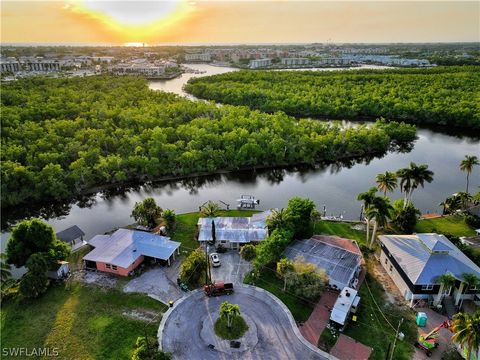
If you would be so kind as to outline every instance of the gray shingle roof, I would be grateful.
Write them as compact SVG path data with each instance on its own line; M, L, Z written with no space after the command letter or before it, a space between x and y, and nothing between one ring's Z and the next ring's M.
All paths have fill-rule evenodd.
M404 272L414 285L423 285L436 284L436 280L439 276L448 272L460 280L462 279L462 273L472 273L480 277L480 268L475 264L443 235L435 234L416 234L412 235L384 235L379 237L381 243L385 246L395 259Z
M111 235L97 235L88 242L96 248L83 258L84 260L107 263L125 268L129 267L138 257L143 256L153 257L158 259L167 260L180 245L180 242L171 241L170 238L157 235L150 233L125 229L119 229Z
M57 233L56 232L56 237L60 240L69 243L83 236L85 236L85 233L76 225L74 225L64 230Z

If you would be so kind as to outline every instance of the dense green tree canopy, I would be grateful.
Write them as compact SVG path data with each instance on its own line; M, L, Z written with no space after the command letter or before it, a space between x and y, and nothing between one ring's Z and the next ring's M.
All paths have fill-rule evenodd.
M135 220L138 224L152 228L156 227L157 220L162 214L163 209L159 206L158 206L153 198L149 197L140 202L136 203L135 204L133 209L131 215Z
M194 287L198 286L199 283L205 281L202 277L207 270L207 262L203 248L198 247L195 251L191 252L189 256L185 259L181 265L180 270L179 277L182 282L191 286Z
M38 219L26 220L19 223L13 230L6 248L7 262L18 267L25 266L30 258L33 254L41 253L46 257L50 267L54 261L63 260L69 255L69 250L68 246L57 239L53 229L50 225Z
M289 198L287 210L289 218L292 224L294 231L294 237L298 239L309 237L312 235L312 228L311 213L315 208L315 204L311 199L296 197L294 197L290 199Z
M145 80L132 77L100 77L58 79L32 78L18 80L2 86L1 194L3 207L36 201L72 199L75 195L83 193L104 185L119 185L131 182L142 182L169 176L186 176L191 174L256 167L308 164L382 154L398 142L411 141L415 138L415 129L407 125L379 122L374 125L344 128L340 125L312 120L297 120L282 113L268 114L242 107L224 106L198 101L193 102L172 94L149 90Z
M328 117L332 118L385 117L391 119L399 119L418 124L444 125L476 129L480 129L480 107L478 99L478 90L480 86L480 68L473 66L441 67L426 69L406 69L317 72L311 71L242 71L192 79L187 83L186 90L197 97L234 105L244 105L267 112L281 111L297 116Z

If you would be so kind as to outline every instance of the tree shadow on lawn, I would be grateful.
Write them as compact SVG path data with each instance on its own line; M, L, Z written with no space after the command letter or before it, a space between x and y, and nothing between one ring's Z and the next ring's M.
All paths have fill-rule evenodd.
M66 304L69 299L65 294L63 289L65 284L51 286L44 295L37 299L24 299L20 297L8 300L2 303L2 313L1 336L2 348L6 348L19 347L31 349L36 348L42 348L45 344L52 328L57 320L57 315Z
M73 341L77 337L82 339L83 345L87 347L86 353L89 357L97 359L127 359L131 357L137 337L148 335L149 341L156 342L156 336L162 313L167 310L167 306L142 294L126 294L118 290L106 290L92 287L80 292L79 297L79 305L76 310L75 323L72 329ZM134 319L124 315L127 310L136 310L147 309L159 314L152 322ZM77 356L77 344L71 341L70 348L71 354Z

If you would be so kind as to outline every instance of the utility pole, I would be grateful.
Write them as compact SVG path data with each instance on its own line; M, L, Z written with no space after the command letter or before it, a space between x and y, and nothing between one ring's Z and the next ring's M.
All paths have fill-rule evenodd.
M396 342L398 335L400 327L403 322L404 319L402 317L401 320L400 320L396 331L394 340L391 353L390 354L390 360L394 359L393 358L394 350L395 350Z
M209 283L208 278L209 270L209 266L208 249L207 251L208 247L207 241L204 242L205 246L205 253L206 265L205 280L205 285L208 285Z

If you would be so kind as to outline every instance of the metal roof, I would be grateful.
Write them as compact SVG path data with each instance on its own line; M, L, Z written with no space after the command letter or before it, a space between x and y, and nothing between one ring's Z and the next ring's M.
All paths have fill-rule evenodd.
M248 242L264 240L268 235L268 231L266 223L266 219L270 213L270 211L265 211L265 212L249 217L226 217L204 218L199 218L197 224L199 227L199 241L208 241L212 240L212 220L215 224L215 234L217 240L227 240L231 242L248 243Z
M125 268L129 267L136 259L142 255L164 260L168 260L175 250L180 246L180 242L171 241L169 238L146 232L124 229L119 229L110 235L97 235L88 242L96 248L83 258L84 260L107 263Z
M69 243L83 236L85 236L85 233L76 225L74 225L64 230L57 233L56 232L56 237L60 240Z
M450 273L458 279L462 280L462 273L471 273L480 277L480 268L475 264L443 235L435 234L394 235L383 235L379 237L380 241L395 259L404 272L414 285L428 285L435 284L438 277L446 273Z
M345 249L317 239L314 238L310 239L296 241L287 247L285 254L288 258L293 260L296 256L302 256L308 262L314 264L320 269L325 270L330 279L343 284L348 284L360 264L362 260L362 256Z

